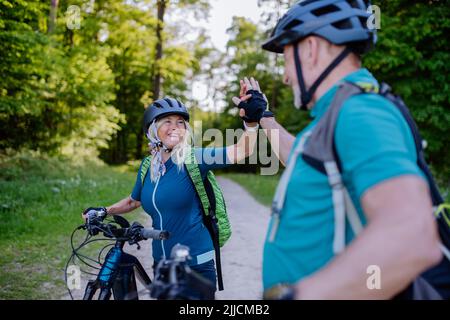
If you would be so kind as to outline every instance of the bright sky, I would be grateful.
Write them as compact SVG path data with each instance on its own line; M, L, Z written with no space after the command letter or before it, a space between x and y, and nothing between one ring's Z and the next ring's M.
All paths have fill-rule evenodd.
M251 20L252 22L257 23L259 20L261 15L261 11L257 4L257 0L210 0L211 7L210 16L207 23L205 22L200 25L204 25L209 32L213 45L218 49L225 52L226 48L226 44L229 39L229 36L226 31L231 25L234 16L241 16ZM207 100L210 108L219 103L207 98L207 84L200 82L193 83L193 97L199 100Z
M211 0L211 9L209 21L207 25L207 30L210 30L210 35L213 43L219 50L225 51L226 42L230 39L226 31L231 25L233 16L240 16L248 18L257 23L261 15L261 11L257 5L257 0Z

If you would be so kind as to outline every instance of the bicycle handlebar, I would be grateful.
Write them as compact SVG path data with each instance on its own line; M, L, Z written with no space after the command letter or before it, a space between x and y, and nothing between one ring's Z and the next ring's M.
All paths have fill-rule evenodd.
M170 236L169 232L165 230L160 230L145 228L139 223L134 221L131 227L127 220L119 216L114 216L115 223L121 227L119 228L111 223L103 224L103 219L98 217L88 219L82 227L83 229L87 229L91 235L96 235L101 231L107 238L116 238L117 240L128 241L132 244L138 243L140 241L149 239L158 240L167 240Z
M158 299L171 300L177 299L192 300L204 299L209 300L214 300L215 285L207 279L190 268L187 262L190 258L189 251L189 247L178 244L172 248L170 259L164 259L159 262L156 267L154 280L151 287L150 293L151 297ZM195 288L194 293L186 290L188 287Z
M146 239L165 240L169 238L169 232L164 230L159 230L142 228L140 231L140 234L142 238Z

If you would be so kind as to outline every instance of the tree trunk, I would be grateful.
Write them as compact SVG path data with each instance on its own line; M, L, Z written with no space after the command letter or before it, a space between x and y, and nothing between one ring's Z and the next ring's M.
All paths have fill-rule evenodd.
M163 41L162 36L164 25L164 18L166 7L168 0L157 0L157 16L158 20L156 30L156 34L157 40L155 48L155 56L154 60L152 73L153 89L153 99L155 100L159 99L160 93L161 81L161 77L159 64L162 57L163 51L163 46L162 48Z
M56 23L57 12L59 1L60 0L51 0L51 4L48 22L48 28L47 30L49 35L55 31Z
M142 151L142 147L144 142L143 141L143 133L141 128L140 128L137 133L136 142L136 151L135 155L136 159L141 159L143 154Z

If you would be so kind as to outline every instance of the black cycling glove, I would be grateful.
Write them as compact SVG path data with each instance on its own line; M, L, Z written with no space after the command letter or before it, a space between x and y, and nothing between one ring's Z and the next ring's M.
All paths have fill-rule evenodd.
M252 97L246 101L239 102L238 108L241 108L245 110L245 116L240 118L249 123L250 122L259 122L262 117L263 117L264 113L267 108L267 102L264 98L263 94L256 90L249 90L245 93L250 95L251 93Z
M266 118L270 117L274 117L274 113L272 111L268 110L266 110L265 112L264 110L263 117L268 117Z

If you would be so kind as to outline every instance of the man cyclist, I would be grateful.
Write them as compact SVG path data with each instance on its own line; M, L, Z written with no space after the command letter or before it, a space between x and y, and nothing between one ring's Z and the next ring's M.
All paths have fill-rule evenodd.
M391 102L377 94L360 94L345 101L339 114L334 134L334 144L341 163L343 180L365 228L356 238L350 227L345 229L345 249L338 253L333 246L335 231L333 197L327 176L317 171L301 157L293 154L300 144L308 144L308 135L327 111L334 98L338 85L344 81L378 87L378 82L367 69L361 67L361 55L367 52L376 42L375 30L367 28L367 3L361 0L310 0L298 2L280 19L269 40L264 43L263 49L284 54L285 66L284 82L293 88L296 107L310 111L311 123L295 137L290 134L269 114L259 114L260 123L269 138L279 136L279 141L271 140L271 145L278 144L278 157L291 173L286 185L284 203L278 215L273 213L264 247L263 266L263 285L266 298L325 299L390 299L406 288L421 273L442 260L436 224L433 218L428 186L423 174L416 163L416 152L412 133L401 113ZM375 290L367 285L371 270L378 270L381 282ZM245 83L246 89L260 89L256 80L252 79ZM278 130L278 135L272 135L271 130Z

